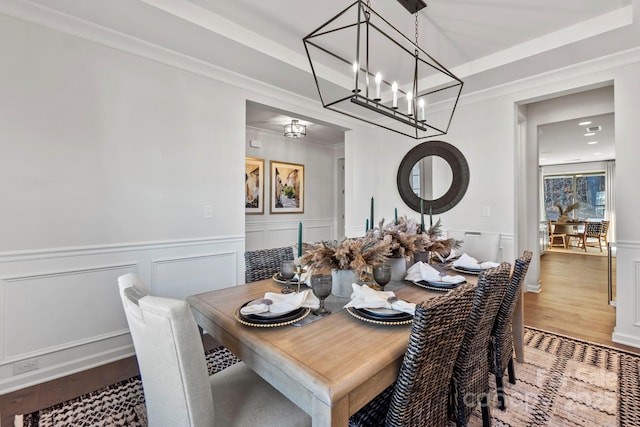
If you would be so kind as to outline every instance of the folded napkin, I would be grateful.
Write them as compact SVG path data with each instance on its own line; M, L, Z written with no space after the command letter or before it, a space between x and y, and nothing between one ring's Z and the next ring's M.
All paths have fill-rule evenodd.
M453 276L447 275L441 276L439 271L429 265L422 262L417 262L408 269L405 280L414 281L440 282L456 284L464 282L466 280L463 276L457 275Z
M440 262L445 263L450 261L454 259L460 255L454 250L456 249L451 249L450 253L446 256L444 257L438 253L436 252L435 251L435 255L439 260Z
M499 266L499 263L487 261L480 263L474 258L464 253L457 260L453 262L453 267L460 267L470 269L486 269L495 267Z
M298 293L285 294L269 292L265 293L264 298L246 306L240 309L241 314L246 315L270 312L278 314L281 313L287 313L301 307L319 308L319 299L313 294L311 290L305 290Z
M370 288L366 285L361 286L354 283L352 285L353 292L351 295L351 300L343 307L346 308L350 307L359 308L384 308L393 309L414 315L415 310L415 304L400 300L395 296L394 292L388 291L377 291Z

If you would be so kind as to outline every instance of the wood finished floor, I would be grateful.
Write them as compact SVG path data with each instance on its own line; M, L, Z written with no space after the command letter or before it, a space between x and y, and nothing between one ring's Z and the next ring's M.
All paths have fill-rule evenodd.
M611 341L611 336L615 323L615 308L608 305L607 290L607 256L594 256L576 252L562 253L549 251L541 257L541 275L542 291L538 294L526 292L524 300L525 325L573 337L606 345L640 354L640 349L617 344ZM90 392L129 378L138 374L135 358L130 358L116 362L56 380L0 396L0 427L13 426L14 414L29 413ZM205 348L213 348L218 344L213 340L208 338L205 342Z

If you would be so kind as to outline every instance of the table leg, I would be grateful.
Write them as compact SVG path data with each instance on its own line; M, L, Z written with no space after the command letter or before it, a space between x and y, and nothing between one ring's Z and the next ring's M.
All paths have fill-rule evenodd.
M341 401L335 403L333 406L329 406L324 402L318 399L313 400L312 415L312 427L343 427L348 425L349 413L348 397L344 397Z
M524 328L524 323L523 319L524 315L523 298L524 289L521 289L520 296L518 297L512 317L512 333L513 339L516 358L516 361L521 363L524 362L524 346L523 342Z

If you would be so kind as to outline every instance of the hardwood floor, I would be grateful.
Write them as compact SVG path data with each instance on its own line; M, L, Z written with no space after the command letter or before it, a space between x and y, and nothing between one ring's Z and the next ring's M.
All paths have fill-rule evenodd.
M607 280L607 257L572 253L548 252L541 257L541 275L542 291L538 294L525 292L524 305L525 325L605 345L640 354L640 349L617 344L611 341L611 336L615 323L615 308L608 305ZM135 357L124 360L4 395L0 396L0 426L4 427L13 426L14 414L29 413L90 392L129 378L138 374ZM206 334L205 348L212 348L219 345Z

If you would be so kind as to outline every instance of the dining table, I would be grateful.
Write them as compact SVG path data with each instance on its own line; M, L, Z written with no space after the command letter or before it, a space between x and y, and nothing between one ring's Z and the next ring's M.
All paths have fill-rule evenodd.
M358 318L342 307L309 323L295 323L274 327L267 325L248 325L239 321L238 312L240 307L250 301L262 298L266 292L280 292L283 286L272 279L268 279L190 296L187 300L200 327L227 348L269 383L311 416L313 427L347 427L349 417L389 386L395 382L406 350L411 329L410 324L378 324ZM444 292L424 288L407 281L389 283L384 290L392 288L399 299L416 303L434 298ZM467 282L477 283L477 275L466 275Z

